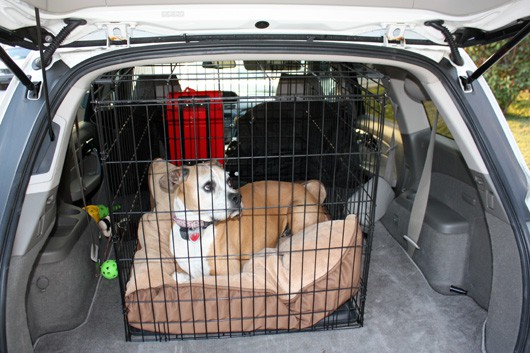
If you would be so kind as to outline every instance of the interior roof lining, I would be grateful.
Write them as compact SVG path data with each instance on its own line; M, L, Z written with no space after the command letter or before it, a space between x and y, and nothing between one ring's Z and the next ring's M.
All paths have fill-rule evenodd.
M411 9L417 9L435 11L445 14L460 16L464 16L479 12L486 11L507 4L513 3L513 0L475 0L463 2L458 0L439 1L421 0L333 0L326 1L319 0L270 0L266 3L270 5L276 4L287 5L317 5L340 6L371 7ZM56 0L52 1L40 0L26 0L27 3L50 12L63 13L93 7L130 6L137 6L146 5L145 0L96 0L88 2L77 0ZM190 4L190 0L156 0L147 4L152 5L186 5ZM263 0L231 0L228 4L244 5L263 4ZM202 0L200 4L227 4L226 0Z

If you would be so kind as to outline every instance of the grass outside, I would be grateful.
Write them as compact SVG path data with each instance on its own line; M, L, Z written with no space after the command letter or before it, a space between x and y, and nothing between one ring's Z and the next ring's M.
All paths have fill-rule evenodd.
M525 160L526 164L530 167L530 91L527 90L520 93L516 101L511 104L506 114L506 119L514 137ZM432 126L436 112L436 108L431 101L427 101L423 103ZM442 135L447 137L452 138L451 133L443 121L443 117L438 122L437 132ZM387 112L387 116L393 115L391 109Z
M506 116L507 121L524 158L528 166L530 167L530 91L528 90L520 93L517 100L511 104L507 111Z
M505 115L509 126L527 165L530 169L530 90L520 92L517 100L510 105ZM432 123L436 114L436 108L430 100L423 103L429 119L432 125ZM444 136L452 138L448 128L443 121L443 116L442 120L438 122L438 133ZM391 105L387 103L386 107L385 118L388 119L393 120L393 113Z

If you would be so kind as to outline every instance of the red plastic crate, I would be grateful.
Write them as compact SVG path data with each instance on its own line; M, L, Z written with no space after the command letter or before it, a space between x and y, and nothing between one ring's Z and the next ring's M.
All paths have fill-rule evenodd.
M220 163L224 163L224 134L222 93L218 91L196 91L187 87L183 92L173 92L168 95L169 100L167 104L167 118L170 158L175 164L180 165L186 161L190 161L210 159L217 159Z

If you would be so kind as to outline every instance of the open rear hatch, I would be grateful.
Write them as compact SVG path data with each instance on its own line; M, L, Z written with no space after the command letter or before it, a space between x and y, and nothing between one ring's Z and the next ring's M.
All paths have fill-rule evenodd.
M441 2L381 0L376 2L364 0L301 1L269 1L265 7L255 0L229 2L214 0L208 0L195 4L185 1L138 1L134 0L118 1L57 1L43 2L35 0L24 1L2 0L0 8L0 41L5 44L23 46L35 49L37 45L37 36L35 8L39 8L42 24L41 30L45 43L51 43L63 28L67 19L81 19L87 22L73 30L62 42L60 46L129 45L172 41L219 34L294 35L314 36L333 35L382 42L386 40L404 40L447 45L446 36L425 22L440 20L455 37L457 46L465 46L494 41L512 36L522 28L530 15L528 5L525 1L509 0L469 1L463 2L455 0Z

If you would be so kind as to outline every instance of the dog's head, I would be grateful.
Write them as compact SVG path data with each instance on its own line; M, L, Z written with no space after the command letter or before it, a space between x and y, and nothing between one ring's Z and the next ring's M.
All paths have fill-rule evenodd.
M159 182L162 190L170 194L173 212L181 213L178 217L189 221L200 220L206 222L213 222L225 220L228 218L238 215L242 207L241 196L239 192L230 186L228 177L221 165L213 161L209 161L192 166L183 166L176 169L161 177Z

